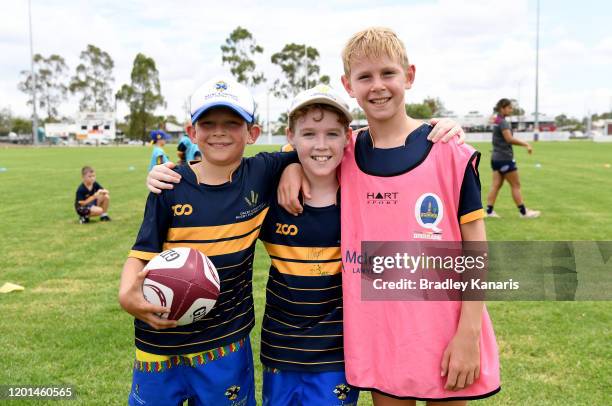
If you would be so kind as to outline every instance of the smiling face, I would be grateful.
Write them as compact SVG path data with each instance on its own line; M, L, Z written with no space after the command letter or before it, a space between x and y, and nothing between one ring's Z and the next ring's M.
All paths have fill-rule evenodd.
M230 109L221 107L212 109L203 114L193 126L188 129L190 137L195 138L204 159L208 162L215 165L222 166L232 165L238 163L242 159L246 145L254 143L259 135L259 127L254 125L249 128L245 120Z
M307 177L311 180L322 177L335 176L336 169L341 162L351 129L340 122L338 113L317 107L311 107L305 113L296 119L292 129L288 129L287 134L288 139L297 152L300 162Z
M410 64L406 70L400 62L388 56L382 56L375 59L367 57L355 58L350 62L350 75L341 77L343 84L350 96L355 98L366 114L368 121L384 121L391 120L399 115L405 115L404 90L410 88L414 79L415 73L415 66Z

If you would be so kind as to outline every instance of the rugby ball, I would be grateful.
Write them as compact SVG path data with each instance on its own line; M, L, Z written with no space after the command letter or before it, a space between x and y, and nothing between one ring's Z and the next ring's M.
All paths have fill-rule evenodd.
M220 280L215 267L208 257L197 250L185 247L179 247L164 251L149 261L145 268L149 271L143 285L143 293L146 300L151 303L169 308L171 313L159 314L163 319L177 320L179 326L190 324L200 320L211 311L219 295L220 287Z

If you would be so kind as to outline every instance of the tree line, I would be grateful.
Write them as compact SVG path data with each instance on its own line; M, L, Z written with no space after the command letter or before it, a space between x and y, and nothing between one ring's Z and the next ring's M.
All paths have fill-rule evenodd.
M59 107L69 96L78 97L80 111L116 111L117 102L125 103L129 108L129 113L118 126L131 138L146 140L149 131L168 121L180 124L174 116L155 116L157 108L166 106L155 61L139 52L134 59L129 82L121 85L114 93L114 61L109 54L96 46L89 44L80 54L80 62L71 74L64 58L57 54L46 56L35 54L33 60L34 78L29 70L21 72L22 78L17 87L28 96L28 105L35 103L32 94L36 92L36 108L45 115L44 122L60 122ZM322 74L318 63L320 55L317 49L306 44L288 43L279 51L271 55L270 62L280 68L282 75L270 82L258 68L254 59L263 54L264 48L256 42L252 34L245 28L238 26L229 35L220 47L223 64L228 66L230 71L237 81L251 87L265 85L268 91L278 98L289 99L302 90L320 83L329 84L330 76ZM411 117L425 119L444 114L445 108L440 98L427 97L422 103L406 104L406 110ZM0 109L0 133L12 131L25 134L30 131L28 119L13 116L8 108ZM557 125L576 125L577 129L586 122L560 114ZM286 113L282 113L277 121L282 130L287 120ZM361 109L353 111L355 118L365 118Z
M117 124L130 138L146 140L149 130L157 128L164 122L168 120L179 124L175 116L155 116L157 108L166 106L161 87L158 70L154 59L139 52L134 59L129 83L122 84L115 93L113 87L115 80L113 71L115 66L113 59L107 52L90 43L80 54L80 62L72 73L61 55L53 54L46 56L37 53L33 58L33 72L26 70L21 72L22 78L17 87L28 96L27 104L31 107L36 99L36 107L45 123L58 122L65 118L59 116L59 108L70 96L77 97L80 111L114 111L118 102L125 103L130 110L124 122ZM290 43L271 55L270 62L280 68L282 75L270 84L268 90L277 97L288 99L307 87L311 87L318 83L329 83L329 76L320 74L318 49L306 44ZM228 66L236 80L248 86L267 84L268 80L262 72L258 71L254 58L264 52L264 48L258 44L248 30L239 26L232 31L220 47L223 64ZM23 133L29 132L29 120L13 116L8 108L0 109L0 133L12 131Z

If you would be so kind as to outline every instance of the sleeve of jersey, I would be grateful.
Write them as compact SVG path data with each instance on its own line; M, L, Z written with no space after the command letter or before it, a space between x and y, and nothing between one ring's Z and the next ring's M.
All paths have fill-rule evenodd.
M264 171L266 178L272 182L279 178L285 168L292 163L300 163L296 151L292 151L290 152L278 152L268 153L264 152L257 154L254 158L264 166Z
M465 224L485 217L485 213L483 209L481 198L481 186L477 169L478 165L479 155L475 155L468 165L465 172L461 188L458 215L460 224Z
M83 189L80 184L76 192L76 202L82 201L85 200L85 193Z
M177 147L177 151L181 152L185 152L187 150L187 146L186 143L182 142L180 143L179 143Z
M150 193L147 199L144 216L136 241L131 250L128 256L138 258L146 261L150 260L162 251L163 244L165 240L169 226L170 220L170 216L169 207L165 200L164 193L159 195Z

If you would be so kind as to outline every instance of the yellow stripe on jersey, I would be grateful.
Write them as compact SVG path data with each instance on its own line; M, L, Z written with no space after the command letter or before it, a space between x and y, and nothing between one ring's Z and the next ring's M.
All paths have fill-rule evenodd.
M460 224L465 224L485 217L485 213L484 209L479 209L464 215L460 217Z
M342 264L340 259L334 262L318 262L314 263L294 262L285 261L277 259L272 259L272 264L280 273L293 275L296 276L312 276L312 277L333 275L341 273L342 268Z
M236 330L222 336L217 337L212 339L193 342L185 344L173 345L160 345L148 342L137 337L135 339L140 342L153 347L162 348L174 348L187 347L204 344L210 342L222 339L238 333L253 326L255 321L254 317L249 321L242 327Z
M128 255L128 257L130 257L137 258L142 260L149 261L159 254L160 253L144 252L146 251L131 250Z
M228 240L219 242L203 243L196 243L192 242L188 243L182 242L177 243L167 242L163 243L163 249L166 250L172 248L183 247L187 247L196 249L208 256L222 255L236 253L248 249L256 240L258 236L258 233L253 233L245 237L233 240Z
M289 312L284 309L274 305L266 304L266 306L268 306L278 311L293 317L312 318L321 318L326 317L330 314L328 313L327 313L319 315L311 315L297 314ZM341 306L337 306L333 309L335 310L344 308Z
M286 144L281 147L281 152L290 152L295 150L291 144Z
M276 280L271 277L269 278L272 282L282 286L288 289L302 291L320 291L336 289L341 287L341 284L336 285L323 288L301 288L293 287Z
M267 356L265 354L261 353L260 355L265 358L270 359L270 360L284 363L288 363L302 365L313 365L328 364L343 363L344 361L345 360L333 361L311 362L300 362L285 360L278 359Z
M256 216L246 221L216 226L189 227L175 228L169 228L167 236L168 243L179 240L215 240L235 237L249 233L261 226L269 208L267 207Z
M341 299L341 297L334 298L329 300L318 302L299 302L290 300L285 298L281 296L277 293L273 291L268 288L266 288L267 291L280 299L285 301L289 303L301 305L320 305L329 303L342 300Z
M323 338L338 337L342 337L343 335L342 334L332 335L293 335L284 333L280 333L272 331L267 329L262 326L262 330L270 333L273 334L282 336L287 337L304 338L308 339L309 338Z
M341 252L340 247L301 247L281 245L264 242L264 245L269 255L282 258L282 259L305 260L316 260L320 261L341 260Z
M291 350L310 352L322 352L343 349L343 347L344 346L321 349L301 348L299 348L290 347L274 345L270 344L263 340L261 340L261 343L274 348L279 348Z

